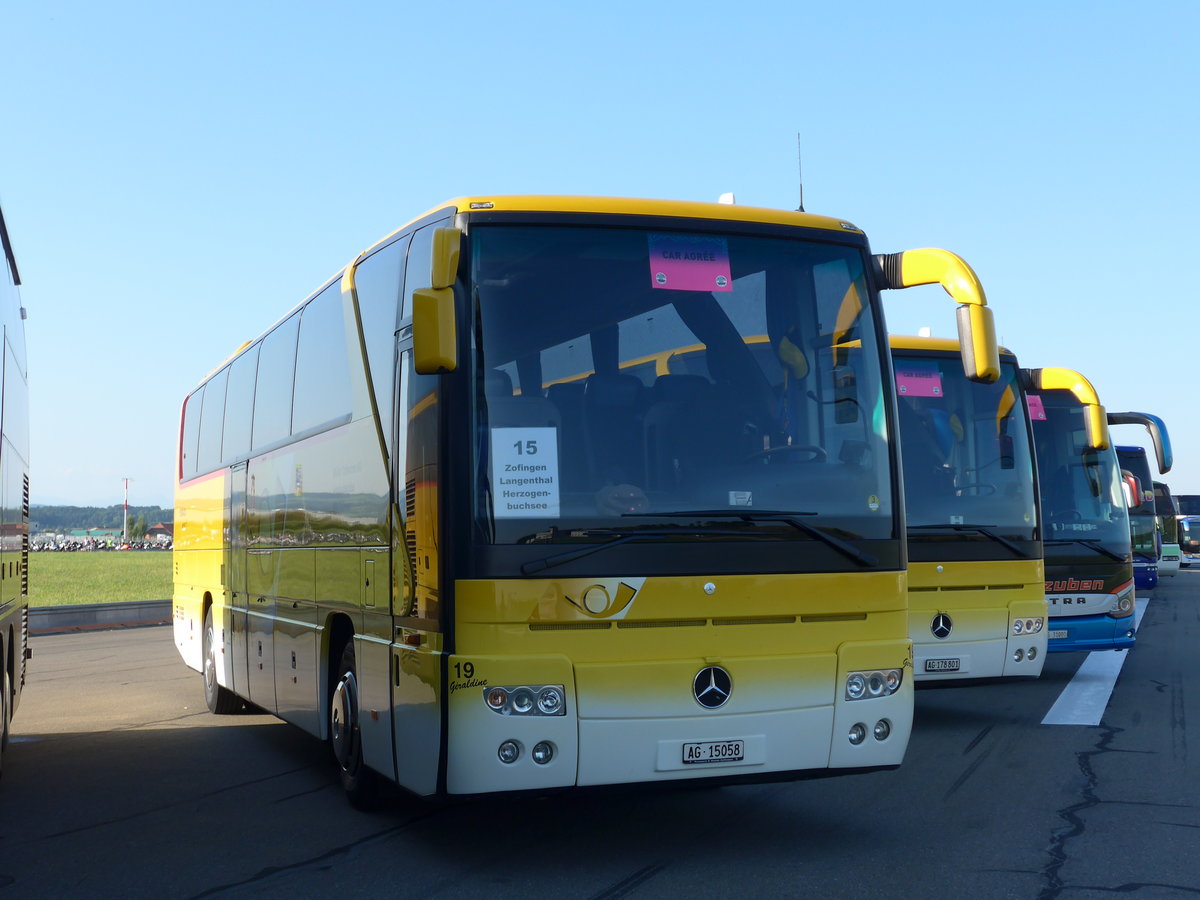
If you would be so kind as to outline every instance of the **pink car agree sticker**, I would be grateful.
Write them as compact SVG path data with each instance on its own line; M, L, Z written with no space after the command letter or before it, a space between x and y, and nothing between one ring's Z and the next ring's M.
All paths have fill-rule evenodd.
M725 238L717 236L666 234L648 234L652 288L689 291L722 292L733 291L728 246Z
M1026 399L1031 421L1046 421L1047 419L1041 396L1033 394L1027 394Z
M901 366L897 366L895 373L898 394L903 397L944 397L940 371L934 363L928 366L907 362Z

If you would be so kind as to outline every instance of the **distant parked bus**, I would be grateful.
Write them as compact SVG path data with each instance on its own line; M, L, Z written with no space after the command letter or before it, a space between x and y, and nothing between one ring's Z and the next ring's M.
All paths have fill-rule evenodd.
M1033 445L1021 377L1014 354L1001 348L999 380L990 384L972 382L963 373L958 342L942 338L890 336L897 389L909 550L909 628L914 647L914 679L921 681L1040 675L1045 658L1047 613Z
M1161 537L1161 549L1159 565L1159 577L1169 577L1177 574L1181 564L1181 550L1179 542L1179 533L1176 507L1168 486L1164 483L1156 481L1153 484L1155 496L1155 504L1158 529Z
M1195 560L1200 559L1200 516L1179 514L1177 518L1177 525L1181 554L1180 566L1187 569ZM1181 509L1183 505L1179 504L1183 497L1176 497L1177 509Z
M1029 370L1029 400L1034 432L1045 534L1045 585L1049 617L1048 651L1055 652L1128 648L1134 645L1134 586L1125 482L1110 440L1106 417L1092 386L1082 375L1069 382L1058 379L1044 384L1038 370Z
M1140 488L1140 495L1130 507L1129 512L1134 567L1135 585L1138 590L1152 590L1158 583L1158 569L1161 552L1161 540L1155 503L1152 474L1145 449L1139 446L1117 446L1117 452L1121 469L1135 477Z
M0 393L4 405L0 421L0 773L2 769L4 749L8 744L11 718L19 706L26 677L26 662L29 656L28 633L28 588L27 565L29 545L29 434L27 368L24 332L24 313L19 292L21 281L3 213L0 208L0 238L4 259L3 275L0 279L0 326L3 332L3 351Z

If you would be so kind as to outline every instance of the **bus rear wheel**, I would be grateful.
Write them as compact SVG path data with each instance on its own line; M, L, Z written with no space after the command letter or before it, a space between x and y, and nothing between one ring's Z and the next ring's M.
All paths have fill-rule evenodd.
M379 776L364 765L361 740L359 698L356 673L356 659L352 638L342 651L330 704L330 742L342 785L351 804L358 809L371 809L378 805L381 786Z
M0 676L0 728L2 732L0 736L0 777L3 773L3 762L4 750L9 745L10 730L11 679L5 659L0 654L0 669L2 669L2 676Z
M215 634L212 610L210 607L205 616L203 635L203 675L205 699L210 712L220 715L237 713L242 708L243 700L219 684L217 678L217 663L215 653Z

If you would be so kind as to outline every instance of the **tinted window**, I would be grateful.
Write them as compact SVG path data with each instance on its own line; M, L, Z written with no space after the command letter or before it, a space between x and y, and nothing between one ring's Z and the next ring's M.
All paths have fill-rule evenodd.
M443 226L446 222L437 222L422 228L414 233L408 257L405 280L403 289L405 294L403 316L406 320L411 314L411 294L414 289L431 287L432 250L433 234L435 228Z
M289 436L290 431L295 363L296 341L299 319L299 314L292 316L265 337L261 345L256 386L253 422L253 449L257 450Z
M255 345L236 359L231 365L226 397L222 449L223 462L228 463L237 458L247 455L250 450L252 417L259 345Z
M197 460L197 471L200 473L212 471L221 464L221 446L226 390L230 369L227 367L209 381L205 388L205 398L201 415Z
M307 304L302 313L296 357L296 369L293 410L292 433L298 433L349 416L351 409L351 398L346 341L340 283L335 282Z
M411 236L406 236L365 259L356 269L355 280L361 320L369 367L382 429L390 442L392 431L392 395L394 380L394 337L398 322L398 313L405 256Z
M202 386L186 399L184 407L181 443L181 460L182 478L185 480L197 474L197 449L200 421L205 388Z

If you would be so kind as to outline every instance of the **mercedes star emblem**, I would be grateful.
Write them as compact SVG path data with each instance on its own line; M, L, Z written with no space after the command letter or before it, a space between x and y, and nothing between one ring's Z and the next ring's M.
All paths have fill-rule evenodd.
M939 640L947 638L951 633L953 629L953 623L951 617L944 613L938 613L933 619L930 625L932 634Z
M702 669L695 677L693 684L693 691L697 702L702 706L708 709L716 709L725 704L729 698L732 690L732 681L728 671L718 666L709 666Z

